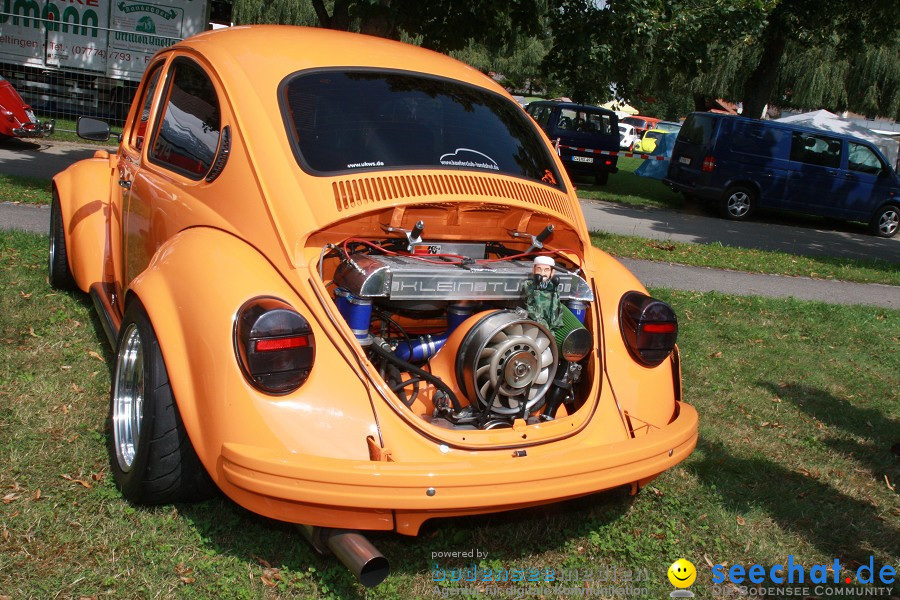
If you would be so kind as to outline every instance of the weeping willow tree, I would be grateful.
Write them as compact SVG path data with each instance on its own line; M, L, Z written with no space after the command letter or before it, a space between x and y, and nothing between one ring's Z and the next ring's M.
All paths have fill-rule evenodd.
M483 72L495 72L502 76L502 84L509 89L533 94L537 90L546 91L546 84L544 80L543 61L550 48L550 40L545 36L518 37L511 43L498 48L492 48L480 42L472 40L464 49L450 52L451 56L476 68Z
M232 18L236 24L251 24L256 23L301 25L306 26L315 26L319 25L311 0L234 0Z

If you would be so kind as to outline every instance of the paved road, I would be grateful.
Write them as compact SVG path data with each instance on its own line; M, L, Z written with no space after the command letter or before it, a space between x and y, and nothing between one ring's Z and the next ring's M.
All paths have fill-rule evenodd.
M583 199L581 205L589 229L653 239L668 240L692 243L710 243L811 256L825 256L853 259L878 259L900 264L900 236L888 239L874 237L866 233L863 225L852 223L836 223L833 229L817 229L809 226L810 222L822 225L821 220L770 214L765 215L766 221L735 222L708 215L697 205L682 211L664 210ZM785 224L795 220L803 222L804 226Z
M876 238L854 230L852 225L831 230L759 222L735 223L689 211L684 212L635 207L596 201L581 201L589 229L656 239L729 245L815 256L832 256L852 258L876 258L900 265L900 237L888 240ZM791 277L756 275L733 271L680 266L656 262L625 259L625 263L646 286L701 291L718 291L729 294L786 297L843 304L861 304L900 309L900 287L858 284ZM0 173L24 174L48 178L72 162L92 155L97 147L46 141L35 143L15 141L0 143ZM26 206L0 202L0 229L19 229L43 233L48 230L49 210L45 207Z
M84 144L63 142L42 139L36 140L2 139L0 143L0 173L49 179L55 174L78 160L91 157L99 147Z

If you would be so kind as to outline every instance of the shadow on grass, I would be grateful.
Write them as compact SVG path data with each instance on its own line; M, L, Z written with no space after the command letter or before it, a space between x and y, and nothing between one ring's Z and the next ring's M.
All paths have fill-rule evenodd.
M766 458L747 458L734 456L724 444L701 437L698 447L703 453L703 459L692 461L686 468L694 472L705 486L712 488L723 506L738 513L745 513L752 509L760 509L782 528L804 538L824 554L848 563L867 563L873 551L882 553L881 560L893 561L900 551L900 529L880 519L874 506L868 503L846 495L833 487L814 478L784 467Z
M567 554L567 545L573 537L585 536L595 529L616 523L631 506L632 498L624 488L543 506L485 515L436 519L426 522L416 538L389 532L365 532L368 538L390 562L392 575L429 576L436 562L431 553L478 550L490 560L497 561L506 568L559 567L563 565L536 565L526 557L549 550ZM264 562L302 575L306 585L320 589L324 586L342 598L363 600L367 595L348 570L335 557L317 555L296 526L255 515L222 496L203 503L178 505L179 512L217 552L251 564L260 565ZM451 569L470 567L480 560L465 558L441 559L440 568Z
M790 385L783 388L767 382L759 384L772 394L790 402L800 410L832 428L863 440L859 441L843 437L830 437L822 442L837 452L863 465L870 470L873 477L879 480L887 475L891 482L897 483L900 479L900 465L890 449L900 441L900 421L885 415L879 410L857 406L850 402L819 389L801 385Z

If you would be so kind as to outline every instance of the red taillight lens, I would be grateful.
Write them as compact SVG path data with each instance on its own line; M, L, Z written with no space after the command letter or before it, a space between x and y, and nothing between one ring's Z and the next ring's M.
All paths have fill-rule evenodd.
M622 297L619 314L621 330L625 344L634 359L645 366L654 367L663 362L675 347L678 329L676 316L670 305L638 292L629 292Z
M307 379L315 360L315 345L314 336L307 320L286 303L274 298L264 297L248 301L238 312L235 327L235 351L243 373L253 386L269 394L287 394L299 388Z
M292 337L273 339L267 339L257 340L255 348L257 352L268 352L284 350L295 348L300 348L309 346L309 336L297 336Z
M715 157L711 156L708 156L703 159L702 170L704 172L713 172L715 165Z

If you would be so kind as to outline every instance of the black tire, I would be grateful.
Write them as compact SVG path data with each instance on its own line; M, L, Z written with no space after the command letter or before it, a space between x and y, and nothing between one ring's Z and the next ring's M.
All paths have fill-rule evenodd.
M116 359L110 396L108 445L111 467L116 485L126 499L134 503L147 505L200 500L209 497L216 488L197 457L186 431L171 389L166 368L155 332L140 302L135 300L129 304L124 317L116 350Z
M878 209L871 220L869 225L870 233L878 237L887 238L892 238L897 232L900 227L900 208L896 205L887 204Z
M757 202L757 195L754 190L746 186L740 185L729 187L725 192L720 203L720 214L723 218L737 221L744 220L754 212Z
M64 226L59 199L54 189L51 202L50 213L50 219L48 265L48 277L50 285L54 288L62 290L76 290L77 286L68 261L68 254L65 237Z
M596 174L595 179L595 184L599 186L606 185L608 180L609 173L605 171L600 173Z

